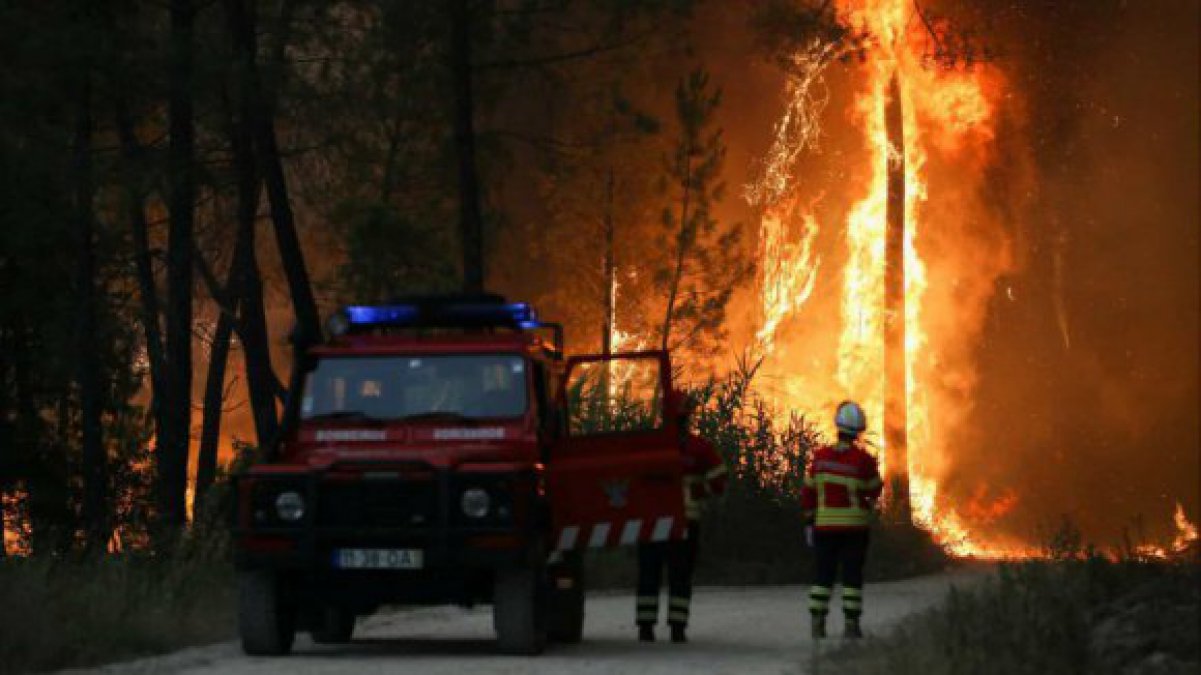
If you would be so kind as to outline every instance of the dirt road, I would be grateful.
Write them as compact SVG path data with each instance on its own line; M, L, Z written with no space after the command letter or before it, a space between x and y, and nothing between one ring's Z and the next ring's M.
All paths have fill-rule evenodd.
M588 600L585 641L578 645L550 647L544 655L531 658L497 655L494 650L490 609L429 608L371 617L360 625L353 644L335 647L317 646L300 636L293 656L275 659L244 657L236 643L189 649L165 656L110 666L88 672L129 675L150 673L233 674L283 673L364 675L397 672L445 675L500 673L568 673L578 675L601 673L630 673L654 675L673 673L702 674L809 673L812 656L803 586L741 588L700 588L694 597L690 644L676 645L664 640L666 630L660 627L660 641L651 645L635 641L633 597L626 594L595 595ZM868 635L879 634L903 617L940 601L951 584L968 585L984 577L986 569L971 569L903 581L868 585L865 624ZM841 617L835 613L831 622L836 634L841 630Z

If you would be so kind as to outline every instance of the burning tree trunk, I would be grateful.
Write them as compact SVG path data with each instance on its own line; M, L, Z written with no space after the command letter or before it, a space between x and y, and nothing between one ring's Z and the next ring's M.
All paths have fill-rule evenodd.
M885 365L884 428L888 462L894 477L895 498L902 513L908 514L910 505L907 450L907 388L905 266L905 234L906 174L903 106L898 78L895 72L890 82L888 98L885 107L885 124L889 146L887 158L887 205L886 209L884 361Z
M615 238L614 205L614 169L610 166L607 171L605 185L604 238L603 271L604 295L604 314L602 336L602 353L607 355L612 353L616 311L615 306L616 266L614 246Z

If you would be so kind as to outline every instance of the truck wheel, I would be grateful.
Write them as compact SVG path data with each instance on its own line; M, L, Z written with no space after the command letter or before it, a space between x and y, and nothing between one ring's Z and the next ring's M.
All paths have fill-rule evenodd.
M274 573L265 570L239 573L239 591L238 610L239 628L243 652L249 655L260 656L285 655L291 651L296 631L296 608L290 605L279 587L278 579Z
M317 623L310 632L313 642L320 644L343 644L351 641L356 621L356 614L344 608L327 607L317 613Z
M498 571L496 575L493 602L494 625L500 650L506 654L535 655L542 652L546 642L544 577L540 569L519 568Z
M572 555L561 564L554 567L549 575L548 622L548 636L551 641L573 644L580 642L583 634L586 591L582 560L579 555Z

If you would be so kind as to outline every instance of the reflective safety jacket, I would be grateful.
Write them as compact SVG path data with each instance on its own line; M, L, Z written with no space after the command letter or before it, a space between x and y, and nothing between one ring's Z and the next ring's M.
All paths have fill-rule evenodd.
M870 523L870 517L883 486L876 459L856 444L841 444L822 447L816 451L806 472L802 492L802 504L807 520L813 523L818 531L841 531L866 529Z
M702 502L710 496L724 494L727 477L727 469L715 447L709 441L690 433L684 443L683 451L684 465L684 492L685 514L689 520L699 520Z

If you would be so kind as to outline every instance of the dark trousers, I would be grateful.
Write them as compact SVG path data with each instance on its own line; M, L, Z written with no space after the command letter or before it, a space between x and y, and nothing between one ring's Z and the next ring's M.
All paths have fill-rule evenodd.
M692 588L692 578L698 549L699 527L695 521L689 522L687 539L677 541L640 543L638 547L638 581L636 607L636 623L641 626L654 625L658 620L659 600L664 566L667 570L669 599L668 624L684 626L688 623Z
M863 572L869 540L868 530L837 532L815 532L816 573L814 582L810 589L809 604L811 613L817 617L824 617L828 612L833 589L841 574L843 611L847 618L857 618L862 614L863 591Z

